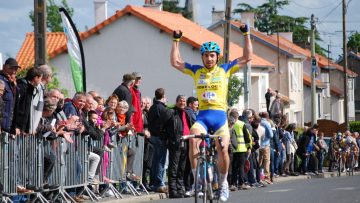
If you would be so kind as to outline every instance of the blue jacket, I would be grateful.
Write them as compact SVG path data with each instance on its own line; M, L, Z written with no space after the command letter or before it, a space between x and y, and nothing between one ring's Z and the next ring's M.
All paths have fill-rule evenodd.
M17 88L15 84L13 82L9 81L7 76L1 72L0 73L0 80L4 81L5 85L5 91L2 97L2 98L4 102L4 106L3 119L1 123L1 127L5 132L9 132L10 133L13 117L13 112L15 104L15 100L16 96Z
M261 142L261 148L265 148L266 146L270 146L270 139L273 138L273 131L272 131L270 123L264 118L262 118L261 121L261 127L262 125L265 129L265 137Z

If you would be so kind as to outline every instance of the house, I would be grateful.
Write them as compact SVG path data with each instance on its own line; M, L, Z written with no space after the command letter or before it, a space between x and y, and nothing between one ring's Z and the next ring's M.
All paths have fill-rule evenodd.
M115 14L89 30L80 34L84 49L88 90L95 90L104 96L110 95L113 91L121 82L123 74L135 71L140 72L143 76L141 88L142 95L153 97L155 89L161 87L165 88L167 98L170 103L174 103L175 99L178 94L184 94L190 96L194 94L193 84L193 80L188 76L179 72L171 67L169 58L172 44L172 34L174 30L182 30L183 36L180 48L183 59L194 64L202 64L199 48L204 41L216 41L221 47L223 44L223 38L183 17L181 15L162 11L152 8L147 8L132 6L126 6L125 8L115 13ZM63 33L47 33L49 62L53 66L57 68L57 75L61 82L62 86L74 93L74 87L69 66L69 60L67 54L67 49ZM25 63L30 64L33 59L33 33L28 33L18 54L17 58L20 64ZM252 62L253 66L260 69L266 69L273 67L273 64L262 58L255 55ZM232 60L242 55L242 48L233 43L230 46L231 53L229 58ZM51 46L57 46L52 50Z
M349 98L354 97L355 109L355 120L360 120L360 77L357 77L353 80L355 81L349 81L349 86L347 87L351 90L352 89L354 89L354 94L350 95L349 94ZM348 54L347 60L348 62L348 69L354 72L358 75L360 74L360 53L356 53L352 51L351 50ZM343 65L343 58L340 58L337 62L338 64ZM352 76L351 74L350 77Z
M320 119L327 119L335 121L342 124L345 120L344 109L344 68L338 64L327 58L316 53L316 57L318 64L318 75L317 79L321 81L323 85L318 87L323 90L317 91L317 117ZM311 74L311 51L307 49L304 49L296 45L290 41L284 38L280 37L280 41L292 48L305 55L307 58L304 62L304 73L310 76ZM348 92L348 116L349 120L354 120L355 115L354 100L354 89L349 87ZM353 84L354 78L358 76L356 73L348 69L347 71L348 79L348 84ZM310 95L306 93L306 92L310 93L311 89L306 88L305 105L306 106L311 104L311 100ZM309 111L309 121L311 121L311 116ZM271 36L274 38L276 36Z
M279 33L279 35L268 35L260 32L255 29L251 29L251 38L253 42L254 53L264 58L278 67L270 73L269 83L269 87L279 90L279 92L290 99L290 106L286 108L284 113L288 114L289 122L306 123L311 122L311 86L311 52L296 45L292 41L292 33ZM317 118L331 119L338 122L344 122L343 103L343 87L341 75L345 72L342 67L320 55L316 55L319 67L320 75L316 78L317 96ZM239 28L241 22L231 21L231 41L237 44L243 44L243 42ZM224 25L225 21L218 17L212 18L218 21L213 21L213 25L208 28L219 35L223 35ZM254 22L253 17L247 13L244 22ZM353 106L351 100L349 100L349 107ZM354 75L353 71L348 71L348 74ZM352 115L350 110L350 116Z

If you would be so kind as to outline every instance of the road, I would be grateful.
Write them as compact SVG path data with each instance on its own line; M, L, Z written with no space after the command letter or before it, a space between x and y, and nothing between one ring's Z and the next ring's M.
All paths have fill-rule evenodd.
M228 201L230 203L280 203L284 202L299 203L353 203L360 202L360 196L359 192L360 186L360 176L351 176L353 177L346 176L347 177L324 178L317 178L305 180L296 180L269 185L265 188L260 188L243 191L232 192ZM158 200L155 202L164 203L170 202L173 203L181 203L194 202L194 198L188 198L184 199L170 199Z

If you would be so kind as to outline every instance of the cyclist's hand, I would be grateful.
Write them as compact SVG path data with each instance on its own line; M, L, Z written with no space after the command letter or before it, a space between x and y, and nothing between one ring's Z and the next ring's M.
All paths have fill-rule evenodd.
M246 24L241 24L243 25L239 25L241 26L239 27L244 36L248 35L250 30L250 27Z
M173 40L176 41L180 41L180 40L182 36L182 31L180 30L175 30L177 31L173 31Z

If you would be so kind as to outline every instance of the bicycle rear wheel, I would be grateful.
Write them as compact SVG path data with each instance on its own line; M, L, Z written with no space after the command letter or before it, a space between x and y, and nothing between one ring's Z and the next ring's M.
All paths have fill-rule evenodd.
M207 199L207 189L206 170L206 161L201 157L197 159L196 175L194 179L195 185L195 203L199 203L201 202L206 203Z

